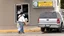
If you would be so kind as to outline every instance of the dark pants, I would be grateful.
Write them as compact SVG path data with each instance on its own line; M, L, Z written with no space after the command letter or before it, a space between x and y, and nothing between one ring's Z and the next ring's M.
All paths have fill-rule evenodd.
M19 21L18 22L20 26L18 28L20 32L24 32L24 27L23 29L24 23Z

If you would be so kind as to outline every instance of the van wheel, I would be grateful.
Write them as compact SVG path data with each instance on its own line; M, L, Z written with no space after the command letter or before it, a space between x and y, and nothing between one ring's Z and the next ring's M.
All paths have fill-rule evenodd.
M45 28L41 27L41 31L44 32Z
M62 31L61 27L59 30L60 34Z
M59 28L59 32L62 32L62 28L63 22L61 22L61 27Z

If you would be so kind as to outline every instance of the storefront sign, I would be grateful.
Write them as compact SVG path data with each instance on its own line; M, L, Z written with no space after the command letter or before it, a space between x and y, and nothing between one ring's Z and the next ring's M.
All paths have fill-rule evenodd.
M36 7L38 6L36 5L38 5L36 1L33 1L33 6Z
M33 0L33 2L32 3L34 8L46 7L53 7L53 0Z
M38 7L49 7L53 6L53 3L51 2L38 2Z

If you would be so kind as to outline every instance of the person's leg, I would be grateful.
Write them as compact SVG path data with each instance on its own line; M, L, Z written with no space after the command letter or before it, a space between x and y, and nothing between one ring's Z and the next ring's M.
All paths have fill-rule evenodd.
M17 23L19 23L18 26L18 33L20 33L21 29L20 25L22 24L19 22Z
M24 26L23 28L24 25L22 23L22 33L24 33Z
M21 25L17 24L18 31L20 31L20 26Z
M22 22L20 28L21 28L21 32L24 33L24 29L23 26L24 26Z

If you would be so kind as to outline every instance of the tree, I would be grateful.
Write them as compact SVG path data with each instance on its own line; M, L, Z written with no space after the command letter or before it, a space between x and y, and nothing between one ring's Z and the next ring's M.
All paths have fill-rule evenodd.
M60 1L61 7L61 9L64 9L64 0L60 0L61 2Z

